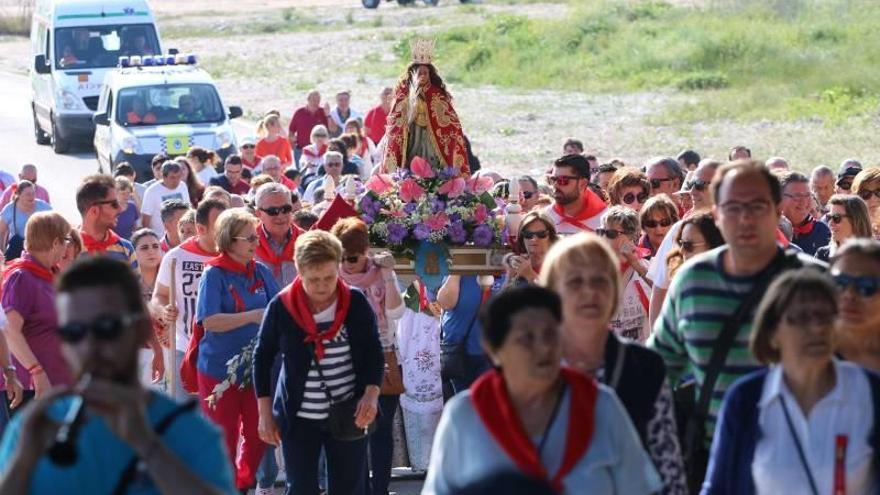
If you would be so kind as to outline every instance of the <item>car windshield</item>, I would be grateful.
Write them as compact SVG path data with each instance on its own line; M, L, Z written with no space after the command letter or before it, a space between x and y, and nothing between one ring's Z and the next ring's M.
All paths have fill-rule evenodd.
M160 55L159 45L154 26L150 24L128 24L126 25L111 25L87 27L61 28L55 30L55 44L56 68L66 70L116 67L120 56L145 55Z
M116 122L124 126L182 124L207 123L219 122L225 120L225 114L215 87L209 84L170 84L162 85L127 88L119 91L116 115Z

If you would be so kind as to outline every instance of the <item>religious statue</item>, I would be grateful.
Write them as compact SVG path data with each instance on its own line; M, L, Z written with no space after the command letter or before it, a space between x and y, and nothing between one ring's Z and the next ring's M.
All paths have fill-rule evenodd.
M459 119L452 105L452 98L432 62L434 45L432 40L417 39L411 43L412 61L399 79L394 92L394 100L387 121L387 140L383 164L385 173L390 173L401 167L409 168L414 157L422 157L435 169L441 170L447 167L453 167L459 175L467 176L469 172L468 156L465 139Z

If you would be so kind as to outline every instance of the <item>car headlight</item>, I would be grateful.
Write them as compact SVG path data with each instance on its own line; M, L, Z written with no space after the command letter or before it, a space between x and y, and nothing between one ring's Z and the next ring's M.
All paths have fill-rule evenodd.
M232 136L230 132L226 131L218 131L215 135L216 142L217 148L224 149L229 148L232 144Z
M127 136L121 139L121 146L123 153L128 154L140 154L141 148L139 142L137 138L133 136Z
M61 89L58 93L58 99L62 109L71 111L74 110L85 110L86 108L82 99L73 92L67 89Z

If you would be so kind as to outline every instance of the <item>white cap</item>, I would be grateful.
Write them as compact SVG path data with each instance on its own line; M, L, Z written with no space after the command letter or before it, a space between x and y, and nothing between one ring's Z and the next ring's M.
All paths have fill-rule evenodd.
M249 145L255 145L255 138L252 136L244 136L240 141L240 146Z

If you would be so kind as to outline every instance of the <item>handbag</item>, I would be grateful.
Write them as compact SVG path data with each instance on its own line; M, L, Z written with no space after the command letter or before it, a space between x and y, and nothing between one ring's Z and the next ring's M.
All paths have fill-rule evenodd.
M384 353L385 363L385 368L383 376L383 380L380 391L381 395L402 395L405 391L402 375L396 353L393 349Z
M24 249L24 237L19 232L17 228L17 199L13 204L13 229L15 233L9 237L4 255L6 260L16 259L20 257Z
M464 338L461 342L451 343L444 343L441 341L440 347L441 379L444 381L455 379L462 379L468 377L468 368L467 361L466 344L480 310L478 310L473 317ZM441 328L441 335L443 333Z
M308 347L312 354L312 361L321 380L321 387L326 395L329 406L327 422L330 433L334 439L342 441L353 441L362 439L375 431L378 423L374 420L365 428L359 428L355 423L355 415L360 398L353 396L346 400L335 402L330 392L321 368L314 354L314 346Z
M674 406L676 410L676 420L683 453L688 486L691 493L699 493L708 467L709 451L705 445L707 420L714 386L724 366L729 351L742 324L751 319L753 309L760 301L773 277L784 269L802 266L796 254L783 253L774 258L769 267L764 271L731 317L725 321L714 344L706 370L705 377L697 395L696 381L691 380L683 383L674 391Z

